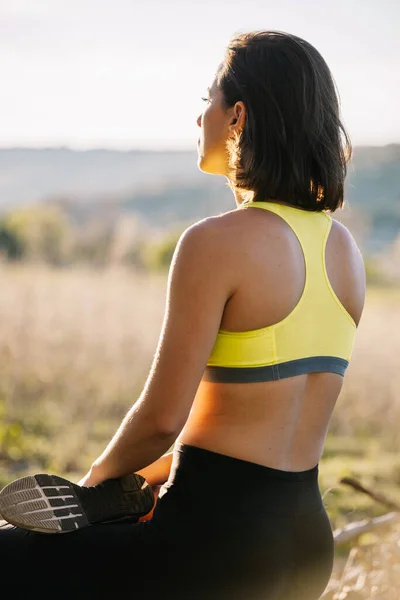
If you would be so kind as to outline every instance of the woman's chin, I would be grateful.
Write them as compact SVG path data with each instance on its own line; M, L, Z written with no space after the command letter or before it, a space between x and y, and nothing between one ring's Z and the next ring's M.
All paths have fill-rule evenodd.
M206 173L218 175L224 174L220 171L223 169L218 169L216 164L209 160L203 155L199 152L197 164L198 168L202 171Z

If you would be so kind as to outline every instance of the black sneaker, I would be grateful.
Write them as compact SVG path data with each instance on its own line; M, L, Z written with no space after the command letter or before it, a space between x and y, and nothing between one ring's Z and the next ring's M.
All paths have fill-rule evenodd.
M72 532L95 523L122 521L128 519L134 522L151 511L154 505L154 496L152 488L141 475L136 473L117 479L109 479L98 485L91 487L82 487L56 475L40 474L24 477L9 484L0 491L0 515L11 524L24 529L51 534Z

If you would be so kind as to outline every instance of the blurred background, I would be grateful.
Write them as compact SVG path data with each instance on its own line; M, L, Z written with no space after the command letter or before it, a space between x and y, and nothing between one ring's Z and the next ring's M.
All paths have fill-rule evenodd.
M331 69L340 93L343 119L355 148L346 183L346 206L333 216L350 228L363 253L367 267L368 289L366 309L342 393L335 410L320 467L320 485L333 528L387 512L387 507L339 482L347 475L400 503L400 41L400 7L397 0L308 0L186 1L84 0L3 0L0 6L0 134L0 486L23 474L50 470L77 479L101 451L142 389L156 346L164 310L167 271L178 236L195 220L235 208L234 199L223 178L204 174L197 168L197 115L228 41L235 32L256 29L280 29L305 38L321 52ZM371 532L357 539L359 561L377 550L382 565L397 554L399 564L399 536L392 533L390 544ZM342 584L335 598L365 598L371 570L365 566L363 583ZM337 549L338 568L349 560L349 545ZM382 566L379 598L399 598L383 594L386 576Z

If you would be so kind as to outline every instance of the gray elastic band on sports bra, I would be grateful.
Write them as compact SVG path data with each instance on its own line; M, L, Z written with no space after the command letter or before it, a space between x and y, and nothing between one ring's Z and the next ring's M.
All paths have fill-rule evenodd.
M274 365L257 367L237 367L207 366L202 379L205 381L219 383L250 383L257 382L272 381L304 374L315 372L331 372L344 376L349 363L347 360L338 357L326 356L318 356L293 360Z

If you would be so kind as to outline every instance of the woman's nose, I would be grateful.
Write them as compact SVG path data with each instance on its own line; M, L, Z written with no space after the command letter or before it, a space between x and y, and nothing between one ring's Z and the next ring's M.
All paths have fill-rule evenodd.
M200 114L197 119L197 121L196 121L198 126L201 127L201 124L202 114Z

